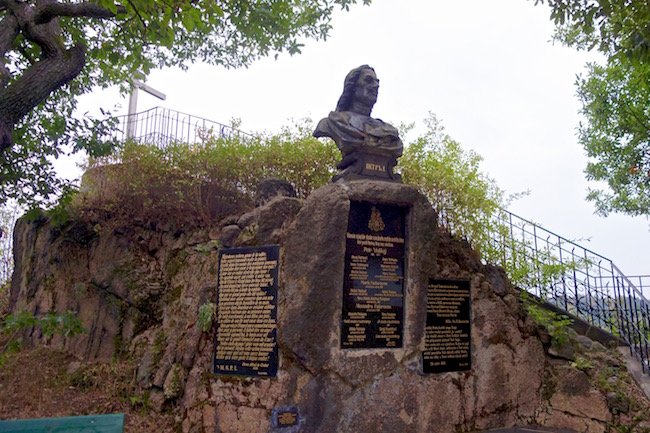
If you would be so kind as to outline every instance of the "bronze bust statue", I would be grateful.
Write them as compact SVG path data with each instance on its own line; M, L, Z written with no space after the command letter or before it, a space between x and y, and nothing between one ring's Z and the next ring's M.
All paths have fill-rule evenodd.
M396 159L403 154L403 144L395 127L378 119L369 116L377 99L379 83L373 68L367 65L363 65L349 72L345 79L343 92L334 111L319 122L314 133L314 137L329 137L334 140L342 155L342 159L336 166L341 172L333 179L346 178L376 178L394 181L401 181L400 175L393 173L393 168L397 163Z

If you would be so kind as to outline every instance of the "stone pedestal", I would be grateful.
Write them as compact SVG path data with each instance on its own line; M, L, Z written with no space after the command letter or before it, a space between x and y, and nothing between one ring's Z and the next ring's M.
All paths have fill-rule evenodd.
M412 377L403 384L420 380L426 313L427 280L436 273L437 231L437 217L428 201L414 188L400 184L377 181L340 181L317 190L310 196L291 226L287 229L283 249L278 306L278 339L282 355L281 368L294 371L290 364L297 364L310 374L294 380L301 391L281 404L299 406L309 426L305 431L332 432L336 431L375 432L389 430L378 429L376 421L368 422L370 418L390 419L394 426L393 431L416 431L406 420L404 404L415 404L416 394L399 396L399 402L393 400L398 389L406 390L389 384L404 376ZM341 349L342 288L344 280L346 236L350 201L365 201L406 207L406 223L403 346L391 349ZM346 417L353 428L341 430L342 417ZM370 386L373 382L387 388L378 393ZM379 410L378 400L384 399L386 413ZM366 413L364 407L373 407L374 414ZM348 398L356 400L352 405Z

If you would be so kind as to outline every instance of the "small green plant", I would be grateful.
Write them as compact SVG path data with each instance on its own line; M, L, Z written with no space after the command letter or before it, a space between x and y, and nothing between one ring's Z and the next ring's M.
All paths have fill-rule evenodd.
M572 319L565 315L559 314L544 308L540 304L537 300L524 291L521 295L526 310L537 323L542 326L548 331L549 335L553 341L559 344L563 344L569 342L569 335L568 331L573 322Z
M212 240L203 244L199 244L195 245L194 249L199 253L202 255L206 255L210 253L211 251L216 250L219 248L219 244L217 240Z
M140 395L133 395L129 397L130 404L134 408L140 407L144 411L150 410L151 406L150 395L149 391L145 391Z
M577 357L570 365L573 367L585 372L593 368L593 365L591 361L585 358L581 357Z
M10 314L5 317L0 325L0 331L4 334L9 335L8 339L0 351L0 367L7 360L9 355L18 351L22 346L23 339L20 334L24 331L31 328L40 328L47 344L54 335L60 335L69 338L88 331L83 326L81 321L73 311L66 311L65 313L55 312L50 312L42 318L35 317L30 311L22 310L14 314Z
M199 307L197 325L198 329L202 332L209 332L212 326L212 322L213 318L216 314L216 305L211 302L206 302Z
M150 393L147 389L141 394L129 395L128 399L131 405L134 409L138 408L144 413L151 409L152 405L151 406Z
M135 395L134 396L130 396L129 399L131 406L135 408L136 407L143 404L144 400L142 397L143 396Z
M48 210L47 212L53 227L64 227L70 220L74 218L74 213L71 205L79 191L75 187L67 184L62 190L61 194L55 206Z
M82 368L72 374L69 378L69 385L73 387L81 390L85 390L96 389L100 386L101 382L101 368L95 366L91 366L86 368Z

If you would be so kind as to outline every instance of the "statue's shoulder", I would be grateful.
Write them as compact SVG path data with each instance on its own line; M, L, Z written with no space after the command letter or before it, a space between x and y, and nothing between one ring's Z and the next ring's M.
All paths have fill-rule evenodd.
M332 116L338 113L331 111L329 116L320 120L317 125L313 133L313 136L318 138L323 137L332 137L332 132L331 123L332 121L336 122Z
M335 122L342 123L346 123L346 124L350 123L350 118L353 113L346 111L339 112L337 111L331 111L329 114L328 119Z
M319 137L333 137L333 128L335 129L350 126L350 112L343 112L331 111L327 117L320 120L315 129L313 135L318 138Z

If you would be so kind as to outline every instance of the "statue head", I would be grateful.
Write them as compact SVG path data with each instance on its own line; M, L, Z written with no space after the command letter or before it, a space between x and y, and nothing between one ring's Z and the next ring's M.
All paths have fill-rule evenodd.
M347 74L344 83L344 89L336 108L336 112L347 111L351 111L369 116L372 109L377 99L379 81L376 76L374 69L367 65L363 65L354 69Z

